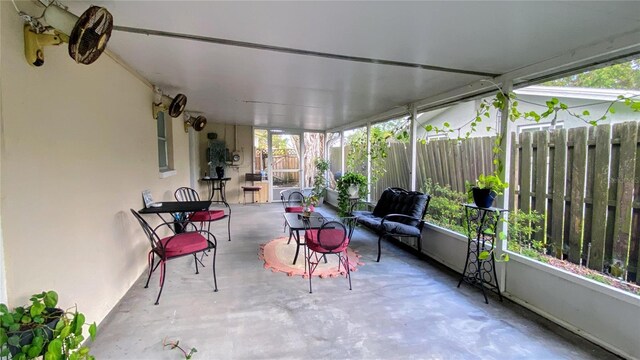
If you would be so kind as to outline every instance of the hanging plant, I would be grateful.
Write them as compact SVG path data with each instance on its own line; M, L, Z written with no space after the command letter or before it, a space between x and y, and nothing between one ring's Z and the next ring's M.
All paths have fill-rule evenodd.
M347 216L350 212L351 202L352 198L349 193L349 187L355 184L358 188L358 199L366 198L368 193L367 184L367 180L365 176L354 172L346 172L341 178L337 180L338 200L339 216Z

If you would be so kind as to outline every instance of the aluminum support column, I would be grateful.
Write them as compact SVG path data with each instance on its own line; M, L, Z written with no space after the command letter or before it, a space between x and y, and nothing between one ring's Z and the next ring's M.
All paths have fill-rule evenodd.
M410 135L410 187L411 191L417 191L417 126L417 108L411 104L408 109L410 114L410 128L411 126Z

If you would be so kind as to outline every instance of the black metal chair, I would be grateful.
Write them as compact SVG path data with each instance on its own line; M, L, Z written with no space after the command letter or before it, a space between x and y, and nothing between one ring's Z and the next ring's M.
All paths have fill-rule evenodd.
M305 197L301 190L293 189L288 189L280 192L281 199L283 204L285 213L303 213L304 207ZM289 238L287 244L289 244L292 238L292 233L290 230ZM312 206L309 207L312 212L316 209ZM286 222L285 220L284 231L286 231Z
M225 214L225 211L221 209L202 211L195 212L187 215L187 220L193 223L200 223L200 229L204 229L204 223L207 223L207 231L210 233L211 223L217 221L222 220L226 218L227 220L228 240L231 241L230 228L231 209L227 202L224 203L230 213ZM196 190L188 187L180 187L175 191L174 196L177 201L200 201L200 198Z
M318 229L307 229L305 232L306 254L305 259L306 264L305 268L308 269L309 281L309 292L312 293L312 281L313 273L319 264L322 258L326 264L326 255L331 254L337 255L338 259L338 272L342 266L349 283L349 289L352 289L350 273L350 267L348 255L348 247L355 227L356 217L346 217L339 220L328 220Z
M243 202L246 206L246 196L248 192L252 194L252 203L255 203L255 193L262 191L262 186L256 186L253 182L262 180L262 177L260 173L256 174L252 173L245 173L245 183L251 182L251 185L240 186L243 191Z
M156 269L160 266L161 271L160 278L160 287L155 305L159 305L159 300L163 289L166 275L166 262L172 259L189 255L193 255L195 263L196 274L199 274L198 264L199 262L204 268L204 264L197 258L196 254L202 252L213 249L212 263L212 267L214 283L214 292L218 292L215 266L217 243L215 236L209 232L204 230L190 231L181 232L176 234L170 225L176 222L168 222L162 223L153 229L142 216L134 210L130 209L135 218L137 219L148 238L151 245L151 249L148 254L149 273L145 288L148 288L149 283L151 276ZM161 238L156 231L163 226L167 226L172 231L173 235ZM156 255L159 261L156 264Z

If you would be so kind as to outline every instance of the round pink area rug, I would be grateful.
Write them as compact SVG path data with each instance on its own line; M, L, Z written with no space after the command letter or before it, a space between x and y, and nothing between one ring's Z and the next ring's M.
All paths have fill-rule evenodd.
M305 259L306 247L301 245L296 264L292 264L295 254L297 243L292 239L290 244L287 244L288 237L280 237L260 246L259 258L264 261L264 269L270 269L274 272L281 272L285 273L289 276L301 276L306 279L308 276L305 272ZM313 276L322 278L342 276L346 275L346 271L342 266L338 272L338 259L337 255L331 254L327 254L327 263L321 262L314 271ZM357 266L361 266L365 264L359 261L360 255L350 248L347 251L350 267L350 271L357 271Z

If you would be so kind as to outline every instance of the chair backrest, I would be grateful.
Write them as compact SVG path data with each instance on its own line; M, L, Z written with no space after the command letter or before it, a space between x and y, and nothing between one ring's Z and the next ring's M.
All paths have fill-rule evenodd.
M160 238L150 225L147 222L139 213L132 209L130 210L134 216L138 221L149 240L153 249L162 249L162 243L160 240Z
M332 251L341 247L344 245L348 245L349 237L349 233L346 226L342 222L333 220L327 222L322 225L318 231L317 236L317 240L320 247L329 251Z
M262 175L259 173L245 173L245 182L251 182L262 181Z
M284 208L291 207L302 206L305 198L301 191L298 189L287 189L280 192L281 199L283 203Z
M188 187L180 187L175 191L174 196L175 197L177 201L200 201L200 198L196 190L193 189Z

